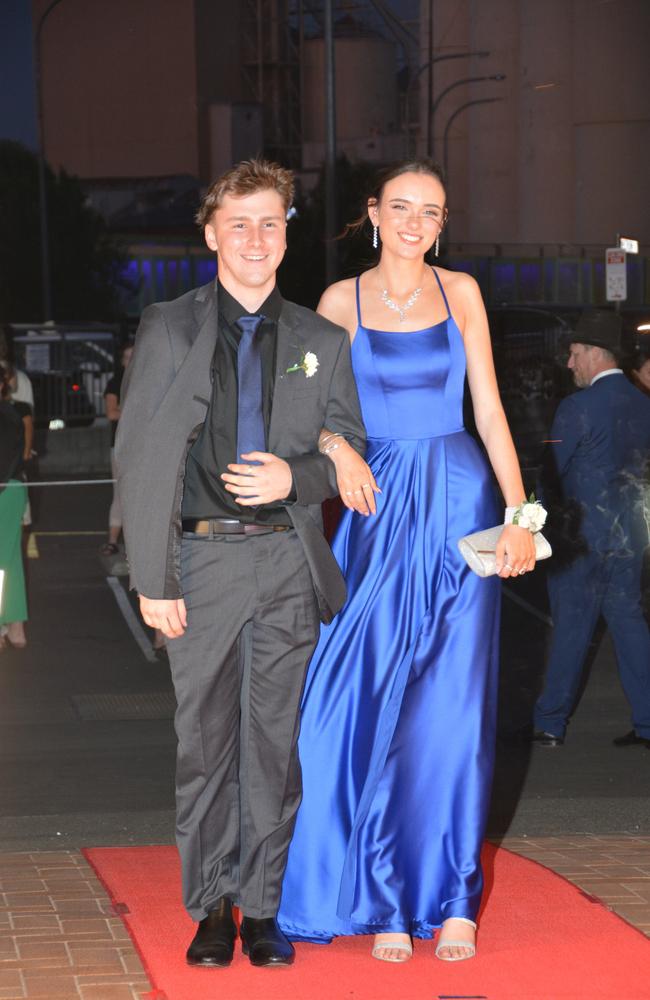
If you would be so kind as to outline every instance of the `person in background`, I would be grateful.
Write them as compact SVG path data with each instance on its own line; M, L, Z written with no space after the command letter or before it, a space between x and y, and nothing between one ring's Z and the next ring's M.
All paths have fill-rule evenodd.
M630 370L630 378L633 384L642 392L646 395L650 396L650 345L644 350L638 350L635 354L631 363Z
M22 552L22 522L27 496L26 489L19 478L24 452L24 428L21 411L27 404L10 402L10 368L0 362L0 567L4 572L4 582L0 604L0 651L5 650L8 644L19 650L26 646L24 623L27 618L27 607Z
M647 396L650 396L650 342L646 345L637 347L630 364L628 374L632 384ZM650 545L646 548L644 556L641 587L642 595L642 602L646 616L650 618ZM646 480L644 495L645 518L650 526L650 473ZM650 341L650 337L646 338Z
M112 478L116 479L115 459L114 454L115 438L120 415L120 399L121 387L124 373L132 357L133 346L130 342L122 347L120 354L120 368L107 382L104 393L106 415L110 424L111 464ZM105 556L117 555L119 551L118 543L122 529L122 515L117 488L114 483L112 500L109 512L109 532L108 539L101 547L101 553Z
M34 397L32 384L27 374L15 366L15 359L11 337L6 324L0 331L0 362L3 366L6 373L6 381L9 401L15 404L26 404L20 408L24 426L24 441L23 458L25 462L29 461L33 454L34 421L33 423Z
M644 549L648 546L648 527L644 513L644 495L650 458L650 400L629 383L617 361L621 356L621 318L616 313L602 309L583 312L571 337L568 365L579 391L561 401L553 422L541 479L543 496L549 503L554 559L548 571L548 589L554 627L544 686L535 706L533 743L553 749L564 744L567 725L578 698L585 660L600 613L604 617L613 640L622 685L631 708L633 729L612 741L617 748L640 744L650 750L650 633L641 608L641 575Z

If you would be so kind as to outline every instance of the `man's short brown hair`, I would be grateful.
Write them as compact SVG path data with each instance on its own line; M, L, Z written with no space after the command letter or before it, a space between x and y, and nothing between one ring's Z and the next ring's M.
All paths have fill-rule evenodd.
M290 208L294 195L294 179L291 171L273 162L259 159L244 160L229 170L211 184L196 215L197 224L202 228L210 222L215 211L221 206L224 196L244 197L262 190L274 190L280 195L286 212Z

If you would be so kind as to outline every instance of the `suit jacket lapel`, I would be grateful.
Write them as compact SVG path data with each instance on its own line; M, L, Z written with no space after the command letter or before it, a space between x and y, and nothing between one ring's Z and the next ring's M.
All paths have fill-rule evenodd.
M278 321L277 332L276 366L273 397L269 430L269 450L274 454L278 446L280 437L289 424L290 416L292 392L291 377L286 370L301 356L302 348L300 339L284 304Z
M190 346L194 343L205 329L207 325L211 323L213 331L216 330L217 304L217 300L216 281L200 287L197 291L193 304L193 308L195 323L190 334Z

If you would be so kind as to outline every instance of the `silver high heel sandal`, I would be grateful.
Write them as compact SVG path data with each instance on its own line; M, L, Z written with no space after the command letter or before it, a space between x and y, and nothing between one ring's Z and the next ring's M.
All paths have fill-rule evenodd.
M435 957L442 961L452 962L467 960L476 956L476 945L465 941L454 939L442 939L442 935L445 923L441 929L440 936L435 952ZM462 956L444 956L440 954L441 949L456 947L465 949L470 953ZM477 926L475 922L467 918L461 917L447 918L454 919L471 925L476 932Z

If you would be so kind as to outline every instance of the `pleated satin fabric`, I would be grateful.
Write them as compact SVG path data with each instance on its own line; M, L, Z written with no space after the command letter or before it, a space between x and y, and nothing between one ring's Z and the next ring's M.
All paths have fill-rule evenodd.
M498 578L480 579L469 570L456 547L460 536L496 524L497 512L490 471L480 449L463 428L462 410L465 358L462 336L451 314L441 324L413 333L382 332L359 325L351 351L368 438L367 460L381 489L375 518L345 512L332 547L348 583L348 601L333 623L322 628L319 644L310 665L303 700L300 746L304 792L288 860L279 918L283 931L296 940L327 941L333 936L396 930L426 937L449 916L476 918L483 888L479 856L489 806L495 742L500 584Z

